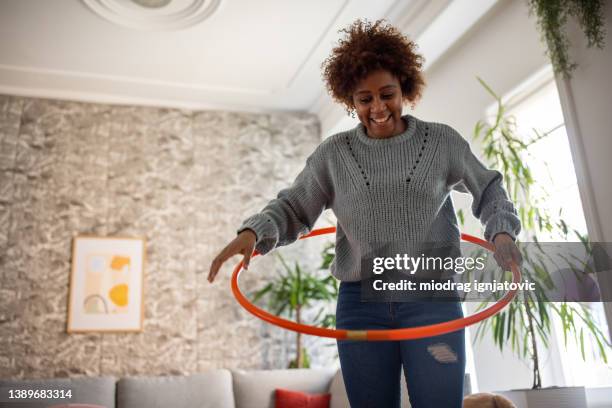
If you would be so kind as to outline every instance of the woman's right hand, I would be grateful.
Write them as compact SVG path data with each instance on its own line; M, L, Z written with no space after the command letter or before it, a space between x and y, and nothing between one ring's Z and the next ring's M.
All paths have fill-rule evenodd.
M212 283L223 263L236 254L243 254L243 265L245 269L248 269L248 265L256 244L256 235L251 229L246 229L236 236L214 259L211 264L208 277L208 281Z

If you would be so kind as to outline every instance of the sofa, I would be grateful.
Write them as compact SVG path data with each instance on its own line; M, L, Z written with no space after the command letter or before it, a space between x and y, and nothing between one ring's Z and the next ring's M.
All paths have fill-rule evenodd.
M216 369L197 374L181 376L146 376L117 378L113 377L83 377L56 379L28 380L0 380L0 408L46 408L60 403L71 404L93 404L110 408L274 408L275 389L280 388L314 394L331 394L330 408L349 408L341 373L336 369L315 369L266 370L238 370ZM72 399L63 401L49 400L15 404L7 401L6 394L8 389L63 389L72 391ZM410 408L406 387L402 386L402 408ZM469 394L470 390L469 379L466 374L464 393Z

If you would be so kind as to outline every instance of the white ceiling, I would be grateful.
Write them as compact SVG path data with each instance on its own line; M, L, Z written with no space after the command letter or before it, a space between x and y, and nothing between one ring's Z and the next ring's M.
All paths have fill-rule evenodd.
M198 109L221 109L262 112L275 111L310 111L319 115L325 129L336 125L343 111L331 103L320 77L320 66L339 37L338 30L358 18L387 18L419 43L429 66L495 4L497 0L313 0L304 2L281 0L222 0L208 17L189 28L161 30L157 29L130 28L111 22L95 14L84 0L1 0L0 5L0 93L113 103L152 105ZM128 0L102 0L107 2Z

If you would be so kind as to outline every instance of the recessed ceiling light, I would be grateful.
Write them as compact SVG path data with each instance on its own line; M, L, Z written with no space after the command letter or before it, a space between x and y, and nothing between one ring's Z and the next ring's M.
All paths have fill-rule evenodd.
M130 0L137 4L144 7L151 8L160 8L165 6L169 4L172 0Z
M95 13L107 20L122 26L136 29L154 31L183 29L199 24L217 10L221 0L80 0L85 4Z

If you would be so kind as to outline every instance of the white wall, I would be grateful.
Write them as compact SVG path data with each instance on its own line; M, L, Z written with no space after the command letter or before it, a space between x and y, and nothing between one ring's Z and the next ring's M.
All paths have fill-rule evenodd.
M574 161L589 234L593 241L612 242L612 184L609 179L612 172L612 115L612 82L609 77L612 70L612 2L604 2L607 37L607 44L603 51L596 49L587 49L585 39L577 24L570 24L569 37L572 45L570 56L580 64L571 80L557 79L560 96ZM612 279L608 273L606 281L600 280L602 291L606 291L608 299L612 297ZM606 311L611 338L612 336L612 304L607 302Z
M524 1L501 1L451 50L431 67L426 73L427 85L423 99L412 114L426 120L447 123L459 131L466 139L471 140L475 123L483 118L484 110L494 102L475 77L482 77L500 96L508 92L547 64L543 46L540 42L534 19L528 17L528 11ZM474 344L474 361L477 377L476 382L480 391L491 391L527 387L531 387L531 370L527 364L519 360L508 350L502 354L488 336L482 341ZM561 371L550 366L555 359L545 355L542 359L547 363L543 371L543 385L562 385ZM456 194L454 198L456 205L464 209L464 213L469 214L470 195ZM481 235L480 223L470 215L464 231ZM473 149L479 153L479 147L472 142ZM471 330L469 338L473 338L475 330ZM469 310L476 304L468 304Z

